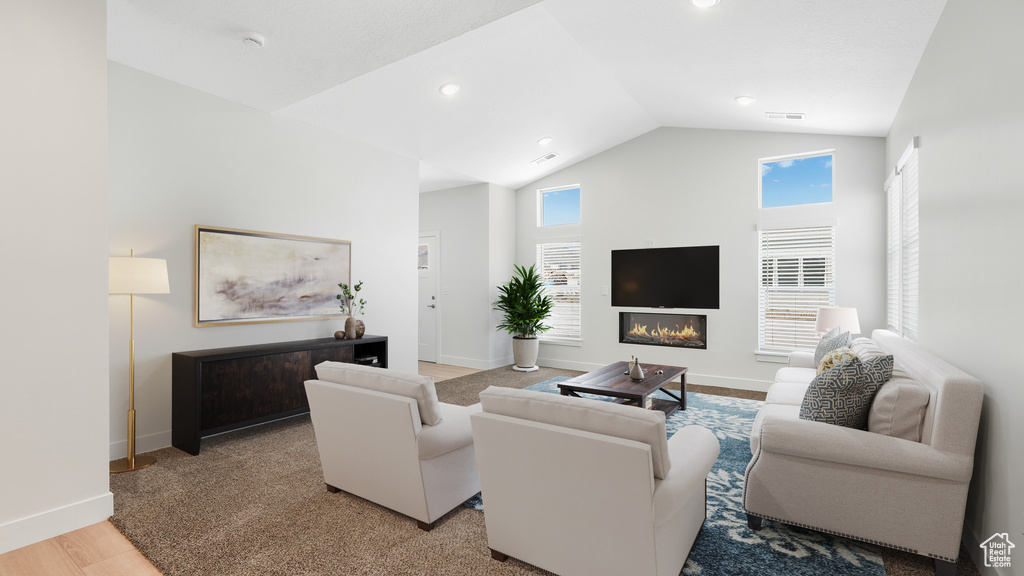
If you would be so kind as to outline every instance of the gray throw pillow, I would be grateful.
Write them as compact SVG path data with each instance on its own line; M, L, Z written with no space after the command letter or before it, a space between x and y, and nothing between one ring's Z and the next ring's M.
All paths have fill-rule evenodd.
M891 377L893 365L893 357L889 355L862 362L858 357L823 372L813 379L802 401L799 415L801 419L810 420L859 429L866 431L871 404L877 389Z
M820 364L825 355L834 350L844 347L849 347L851 343L850 332L839 333L839 327L835 327L824 335L820 340L816 348L814 356L814 362L815 366Z

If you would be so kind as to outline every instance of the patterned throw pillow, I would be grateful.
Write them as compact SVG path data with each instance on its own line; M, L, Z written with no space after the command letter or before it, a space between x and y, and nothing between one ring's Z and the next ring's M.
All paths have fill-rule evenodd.
M818 365L816 374L820 374L824 371L855 358L860 357L848 347L841 347L826 354Z
M826 353L833 350L844 347L849 347L851 343L850 332L839 333L839 327L836 327L825 334L820 340L816 348L814 359L815 365L819 365Z
M868 416L873 398L879 387L891 377L893 365L893 357L889 355L863 362L857 357L827 370L816 376L809 386L801 405L799 418L864 430L867 429Z

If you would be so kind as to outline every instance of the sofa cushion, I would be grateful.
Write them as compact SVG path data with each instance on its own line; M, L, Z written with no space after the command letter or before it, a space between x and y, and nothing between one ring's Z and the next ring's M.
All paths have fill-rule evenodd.
M664 479L671 468L671 463L668 453L667 438L664 413L659 410L650 410L603 401L570 397L528 390L513 389L491 386L479 394L483 412L491 413L631 440L647 444L651 447L653 474L657 479Z
M768 404L783 404L787 405L800 406L806 393L809 383L814 377L810 377L805 383L795 382L778 382L772 385L768 390L765 402Z
M893 356L884 356L864 362L856 358L821 373L811 382L800 408L799 418L865 430L868 426L868 417L873 397L880 386L891 377L893 366Z
M864 361L873 358L885 355L885 353L872 339L862 337L853 340L849 346L853 352Z
M416 400L421 422L426 425L434 425L441 421L442 415L433 380L429 377L386 369L340 362L326 361L314 366L319 380L408 397Z
M802 384L806 386L816 376L816 372L815 368L791 367L785 367L777 370L775 382L792 382Z
M916 442L921 440L924 417L930 398L928 390L903 370L896 370L892 378L880 387L870 408L868 420L868 430L872 432L900 438Z
M839 333L839 327L836 327L825 334L819 341L816 348L814 358L814 365L817 366L828 352L843 347L847 347L851 344L850 337L850 332Z
M852 352L849 347L840 347L825 354L817 367L815 376L826 370L853 359L860 356Z

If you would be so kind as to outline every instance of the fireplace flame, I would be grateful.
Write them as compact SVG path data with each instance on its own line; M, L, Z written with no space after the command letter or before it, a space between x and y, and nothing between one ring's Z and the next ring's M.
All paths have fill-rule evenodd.
M634 337L647 339L670 345L673 341L682 340L694 340L701 336L700 332L694 329L693 325L689 324L682 328L676 325L674 329L666 328L661 327L660 322L649 333L647 325L641 325L638 323L634 323L634 327L629 331L628 335Z

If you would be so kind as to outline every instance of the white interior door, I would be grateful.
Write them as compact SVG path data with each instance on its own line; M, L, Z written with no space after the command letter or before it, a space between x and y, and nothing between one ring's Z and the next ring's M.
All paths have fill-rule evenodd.
M419 311L418 318L418 360L428 362L438 362L438 333L437 294L439 253L438 252L438 232L422 233L419 238L418 259L419 287L418 292Z

